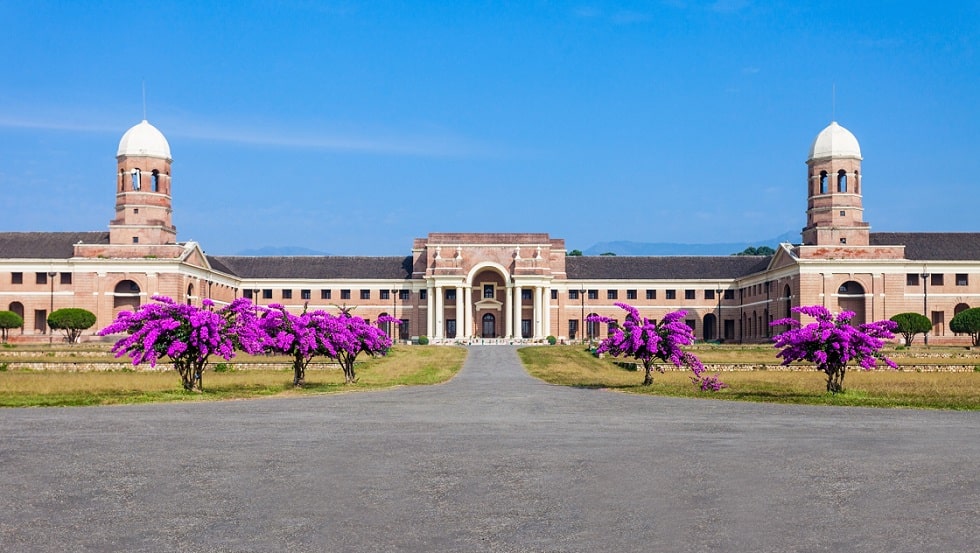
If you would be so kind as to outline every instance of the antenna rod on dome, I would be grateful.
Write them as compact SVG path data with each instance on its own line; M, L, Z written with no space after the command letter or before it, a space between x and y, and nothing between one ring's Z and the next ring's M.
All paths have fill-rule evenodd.
M146 110L146 93L145 78L142 81L142 91L143 113L143 121L147 120Z
M836 83L832 83L832 121L836 121Z

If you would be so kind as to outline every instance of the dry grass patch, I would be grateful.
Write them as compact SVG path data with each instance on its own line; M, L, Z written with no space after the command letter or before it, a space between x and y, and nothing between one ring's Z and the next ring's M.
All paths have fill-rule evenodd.
M924 372L885 370L867 371L852 369L846 374L844 393L833 395L826 393L825 375L815 369L768 371L738 371L721 373L721 379L730 387L715 393L700 392L690 382L691 371L670 369L664 374L654 373L654 385L642 386L642 372L623 368L621 360L596 358L579 346L557 346L553 347L530 347L519 350L522 361L531 375L551 383L570 386L614 389L632 393L752 401L804 404L882 407L903 407L980 410L980 372ZM738 349L716 357L716 363L739 364ZM750 363L765 363L754 358Z

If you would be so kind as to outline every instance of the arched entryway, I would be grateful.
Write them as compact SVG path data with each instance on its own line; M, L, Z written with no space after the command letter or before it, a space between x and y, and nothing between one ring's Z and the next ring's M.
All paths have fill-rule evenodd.
M482 318L481 331L481 338L496 338L497 334L496 329L496 319L494 315L490 313L485 313Z
M141 291L139 285L131 280L122 280L115 286L113 294L114 298L113 303L114 317L121 311L136 311L140 305L140 295Z
M838 297L839 311L851 311L856 313L851 322L855 326L866 322L865 299L865 291L863 286L859 283L855 281L847 281L839 286L837 293Z
M703 339L706 341L710 341L717 340L717 317L712 313L704 314L703 321Z
M23 320L25 320L25 312L23 304L20 302L15 301L10 303L8 310L14 313L19 316ZM20 328L20 334L23 334L24 329L23 324Z

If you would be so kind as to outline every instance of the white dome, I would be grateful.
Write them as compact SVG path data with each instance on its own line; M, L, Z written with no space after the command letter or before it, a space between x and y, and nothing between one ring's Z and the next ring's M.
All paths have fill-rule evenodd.
M156 128L145 120L130 128L121 138L118 149L117 156L147 156L172 160L169 144L163 134Z
M811 147L808 160L828 158L851 158L862 159L859 143L854 135L849 131L834 121L818 134Z

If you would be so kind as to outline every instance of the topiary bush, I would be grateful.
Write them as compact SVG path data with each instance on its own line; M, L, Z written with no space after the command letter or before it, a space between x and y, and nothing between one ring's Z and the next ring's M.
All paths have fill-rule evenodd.
M420 335L418 339L418 344L423 346L429 344L429 340L427 336L423 335Z
M24 322L22 317L11 311L0 311L0 341L6 344L9 329L20 328L23 326Z
M50 328L56 330L65 330L66 340L70 346L77 342L83 331L95 325L96 321L96 316L88 310L77 308L63 308L52 312L48 317L47 321Z
M546 339L549 345L555 345L557 342L557 338L552 335L548 335Z
M971 336L973 346L980 346L980 307L963 310L957 314L950 320L949 327L952 332L968 334Z

